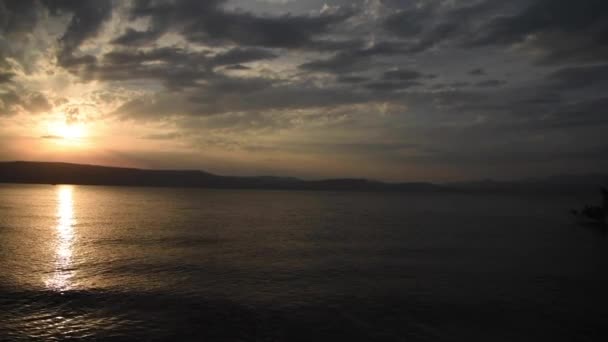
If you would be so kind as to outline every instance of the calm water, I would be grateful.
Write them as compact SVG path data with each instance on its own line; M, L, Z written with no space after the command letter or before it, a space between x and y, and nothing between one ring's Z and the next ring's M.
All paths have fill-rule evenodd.
M536 341L540 340L577 341L603 340L608 312L608 238L599 230L574 224L566 211L587 199L474 195L202 190L38 185L0 185L0 340L46 340L76 338L128 340L304 341L326 340L391 341Z

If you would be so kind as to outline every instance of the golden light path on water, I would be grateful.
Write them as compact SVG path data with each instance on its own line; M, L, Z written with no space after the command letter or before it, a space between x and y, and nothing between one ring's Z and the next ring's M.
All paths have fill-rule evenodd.
M53 274L46 282L47 287L55 291L63 291L68 290L72 287L71 280L73 273L72 263L73 245L75 234L74 229L75 221L74 216L73 187L68 185L62 185L57 188L57 216L56 235L55 264L55 269Z

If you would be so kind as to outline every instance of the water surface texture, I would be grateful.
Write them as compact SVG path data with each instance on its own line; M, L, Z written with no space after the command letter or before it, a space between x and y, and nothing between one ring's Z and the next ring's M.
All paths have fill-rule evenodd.
M601 230L576 225L568 215L568 209L581 205L581 199L565 197L527 197L503 195L351 193L345 192L250 191L35 185L0 185L0 340L56 340L74 338L102 340L316 341L458 341L477 340L500 341L603 341L608 307L608 240Z

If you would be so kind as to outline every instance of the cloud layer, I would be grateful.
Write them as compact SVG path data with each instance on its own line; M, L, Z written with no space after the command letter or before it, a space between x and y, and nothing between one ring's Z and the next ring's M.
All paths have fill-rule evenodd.
M93 132L87 156L108 156L90 160L160 167L193 167L238 174L272 173L316 177L345 175L400 180L493 177L510 178L554 173L602 171L608 166L603 154L608 148L603 132L608 124L604 109L608 101L608 4L602 0L519 0L500 2L488 0L397 0L323 1L151 0L114 1L7 0L0 2L0 123L0 138L5 144L18 139L55 136L52 132L31 133L45 123L64 120L68 124L87 124ZM5 153L0 159L23 159L18 155Z

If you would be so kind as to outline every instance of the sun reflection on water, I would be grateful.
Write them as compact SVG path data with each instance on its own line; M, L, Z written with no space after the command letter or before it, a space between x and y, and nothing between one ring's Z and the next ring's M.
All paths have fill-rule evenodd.
M57 193L58 201L56 235L57 239L55 253L55 270L52 276L46 283L47 287L56 291L62 291L69 290L72 286L71 279L74 272L72 266L73 243L75 235L74 228L75 222L73 208L73 187L68 185L63 185L58 187Z

